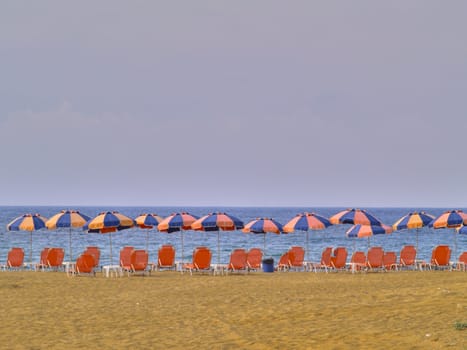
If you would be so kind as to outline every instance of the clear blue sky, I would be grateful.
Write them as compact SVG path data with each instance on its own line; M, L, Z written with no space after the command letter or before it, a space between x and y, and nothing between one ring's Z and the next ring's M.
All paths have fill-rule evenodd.
M467 2L461 1L273 1L131 1L67 2L46 0L38 2L8 1L0 3L0 150L2 165L0 176L0 205L181 205L408 206L467 207L467 163L465 159L467 123L467 20Z

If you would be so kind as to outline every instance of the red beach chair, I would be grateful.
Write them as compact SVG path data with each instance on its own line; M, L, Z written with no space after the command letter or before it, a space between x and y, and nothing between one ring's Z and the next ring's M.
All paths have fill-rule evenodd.
M345 269L346 265L347 257L348 253L346 248L344 247L338 247L334 249L333 256L331 256L331 264L332 268L336 270L340 270Z
M176 266L175 261L175 248L171 245L163 245L159 248L158 253L158 261L156 266L157 270L166 269L170 270L175 269Z
M239 272L244 271L242 272L248 271L247 256L247 252L243 249L234 249L231 254L229 263L227 269L228 272Z
M261 249L257 248L251 248L247 254L247 261L248 269L251 271L256 271L260 269L263 255Z

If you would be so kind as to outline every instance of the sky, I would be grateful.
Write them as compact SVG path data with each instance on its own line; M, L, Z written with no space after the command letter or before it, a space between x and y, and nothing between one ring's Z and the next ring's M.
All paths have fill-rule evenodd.
M467 2L461 1L274 1L88 1L72 2L46 1L2 1L0 9L0 205L235 206L467 207L467 163L465 159L467 123L467 20Z

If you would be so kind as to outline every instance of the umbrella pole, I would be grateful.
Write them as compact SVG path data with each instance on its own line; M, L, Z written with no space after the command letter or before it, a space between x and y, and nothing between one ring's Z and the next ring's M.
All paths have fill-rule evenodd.
M112 254L112 241L111 237L112 237L111 233L109 233L110 250L110 265L113 265Z
M217 234L217 262L219 266L220 263L220 232L218 229Z
M309 259L309 232L307 229L306 234L306 257L307 261L311 261Z
M181 260L183 266L184 258L184 239L183 230L179 230L181 231L181 251L182 249Z
M30 231L30 260L29 258L30 262L30 268L32 268L32 231Z
M147 230L146 245L146 251L148 251L149 236L149 230Z
M419 228L417 228L416 231L416 251L418 251L418 240Z
M71 228L70 226L69 233L69 248L70 262L74 261L73 260L72 249L72 237Z
M264 233L263 236L263 246L264 256L266 256L266 233Z

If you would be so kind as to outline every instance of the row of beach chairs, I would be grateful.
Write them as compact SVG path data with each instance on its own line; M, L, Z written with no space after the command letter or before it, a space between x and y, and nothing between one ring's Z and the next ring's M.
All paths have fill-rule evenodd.
M382 247L373 247L369 248L368 252L358 251L354 252L351 257L349 262L347 262L348 252L345 247L327 247L323 250L320 262L308 262L304 261L305 250L301 247L292 247L280 257L279 263L276 267L277 271L299 270L316 271L338 271L342 270L365 271L411 269L452 269L465 270L467 263L467 252L463 252L459 257L458 261L454 263L450 262L451 252L450 246L440 245L433 249L430 261L416 260L416 248L411 245L407 245L402 248L398 259L396 252L388 251L385 252Z
M353 272L360 271L384 271L404 269L449 269L466 270L467 262L467 252L463 252L455 263L450 262L451 250L447 245L439 245L433 249L431 259L427 261L416 260L416 248L411 245L407 245L402 248L398 260L396 252L386 252L380 247L370 247L367 253L358 250L351 255L350 262L347 262L348 252L345 247L327 247L323 250L320 262L312 262L304 261L305 250L301 247L294 246L281 256L274 270L281 271L299 270L306 271L340 271L349 270ZM178 269L183 272L214 272L220 269L224 272L245 272L256 271L261 268L263 253L259 248L251 248L248 252L244 249L234 249L231 254L228 265L211 264L212 253L208 247L197 247L193 252L192 262L177 265L175 261L175 248L171 245L163 245L159 248L157 262L152 263L148 262L148 251L141 249L136 249L129 245L120 250L120 268L129 275L138 273L143 275L152 273L150 271L173 270ZM85 251L78 257L75 263L65 270L70 274L74 275L87 274L94 275L99 268L100 252L99 247L87 247ZM44 248L41 253L40 261L31 266L36 270L46 271L48 270L57 271L63 268L63 262L64 252L63 248ZM24 267L24 250L16 247L9 250L6 264L0 266L4 270L16 270Z

